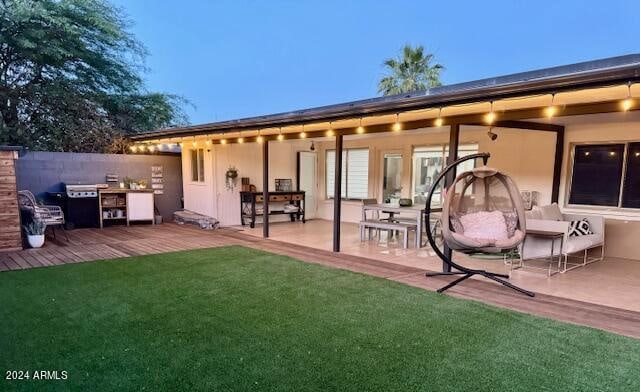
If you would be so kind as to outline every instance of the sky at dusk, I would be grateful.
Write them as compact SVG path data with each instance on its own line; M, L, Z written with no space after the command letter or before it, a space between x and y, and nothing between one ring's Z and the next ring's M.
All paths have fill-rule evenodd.
M443 84L448 84L600 58L640 52L640 1L561 1L285 1L111 0L124 9L133 24L131 30L149 51L146 79L150 90L178 94L190 100L195 107L187 110L193 124L282 112L367 98L377 96L377 82L384 74L382 63L385 58L396 56L405 43L424 45L446 69L442 75Z

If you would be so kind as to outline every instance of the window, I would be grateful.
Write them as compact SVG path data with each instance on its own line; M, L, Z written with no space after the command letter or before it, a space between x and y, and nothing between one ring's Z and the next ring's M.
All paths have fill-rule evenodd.
M402 155L397 153L390 153L388 154L384 154L383 169L383 201L387 203L399 200L401 196L402 184L402 161L403 163Z
M204 182L204 149L190 149L191 157L191 180L194 182Z
M345 149L342 154L342 168L341 197L348 199L364 199L368 197L368 180L369 158L369 153L368 149ZM326 194L327 198L333 198L335 186L335 162L336 164L335 150L327 150L326 155Z
M415 148L413 154L413 176L412 180L413 200L415 204L425 204L429 190L446 165L446 161L448 157L448 145L436 145L438 146L420 147ZM458 156L461 157L473 154L478 152L478 144L465 144L458 147ZM442 185L434 193L432 200L432 206L440 206L442 202ZM467 161L456 168L458 173L471 169L475 166L475 161Z
M640 208L640 142L627 143L580 145L575 147L574 152L569 199L569 204L631 208Z

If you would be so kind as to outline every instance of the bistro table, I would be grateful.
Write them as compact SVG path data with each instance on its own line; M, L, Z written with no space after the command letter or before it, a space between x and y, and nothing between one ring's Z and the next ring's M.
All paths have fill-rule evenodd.
M391 203L381 203L377 204L363 204L362 208L363 210L363 216L366 216L366 211L376 211L390 214L390 218L392 218L397 214L411 214L415 218L416 224L416 237L415 244L416 248L422 247L422 231L425 208L424 206L416 206L418 205L404 207Z

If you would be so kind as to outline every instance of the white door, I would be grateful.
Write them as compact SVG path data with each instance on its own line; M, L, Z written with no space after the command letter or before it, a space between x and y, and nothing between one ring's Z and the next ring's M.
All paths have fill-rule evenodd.
M317 210L317 154L314 152L300 151L298 154L298 182L300 191L305 191L305 219L311 219L315 217Z

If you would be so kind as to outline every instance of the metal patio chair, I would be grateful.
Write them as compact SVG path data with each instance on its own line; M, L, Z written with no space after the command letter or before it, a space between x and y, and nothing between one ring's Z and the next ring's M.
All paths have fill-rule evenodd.
M39 204L30 190L22 190L18 192L18 201L20 209L28 212L33 220L43 222L47 228L51 227L54 240L56 238L55 229L56 226L63 228L63 232L67 241L68 241L68 237L64 229L65 220L63 211L59 206Z

